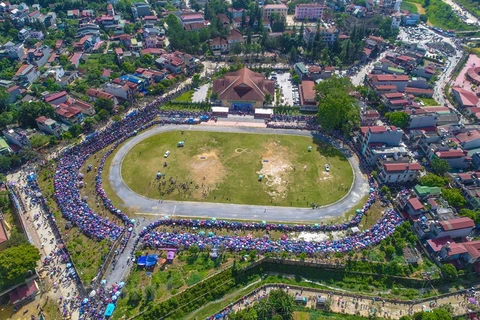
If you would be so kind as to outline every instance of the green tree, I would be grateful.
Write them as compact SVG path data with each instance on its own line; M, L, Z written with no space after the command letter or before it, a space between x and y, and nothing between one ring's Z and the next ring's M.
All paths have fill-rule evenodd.
M476 224L480 224L480 212L471 210L472 209L465 209L465 208L460 210L460 215L464 217L468 217L475 221Z
M200 82L200 75L198 74L194 74L192 78L192 85L195 89L196 88L199 86Z
M56 115L53 107L46 103L38 101L33 102L23 102L20 106L18 110L18 121L22 127L27 127L31 128L36 127L36 119L41 116L52 118Z
M467 204L467 200L465 198L462 194L461 190L456 188L452 188L446 189L448 188L442 188L442 198L446 200L451 206L458 207L462 207L466 205Z
M443 264L441 268L441 272L444 278L450 281L458 279L458 273L456 269L453 265L449 264Z
M15 228L8 240L8 247L14 247L26 244L29 244L27 237L22 233L18 232Z
M297 53L297 48L292 46L290 50L290 60L291 62L295 62L297 61L298 51Z
M188 249L189 254L195 257L197 257L200 251L199 247L196 245L191 245Z
M406 127L408 123L409 118L408 114L402 111L396 111L392 112L389 112L385 114L385 116L389 121L391 125L402 128Z
M49 144L49 137L43 134L35 134L30 137L30 142L31 146L35 149L44 147Z
M135 70L135 68L133 64L127 61L128 62L123 62L122 65L122 69L124 72L129 74L134 72Z
M95 105L96 112L101 112L99 111L104 110L106 111L110 114L113 113L114 109L114 103L112 100L103 98L98 98L94 103L94 107Z
M388 259L392 259L395 253L395 247L391 245L387 245L389 246L386 246L384 252L385 250L385 254Z
M77 124L72 124L68 129L68 131L72 136L74 138L78 137L82 132L83 130L81 126Z
M446 173L450 171L451 168L447 161L443 159L438 158L434 158L436 159L431 160L430 164L433 172L438 175L442 176Z
M156 294L156 290L154 286L152 285L150 285L145 287L145 296L148 302L149 301L154 301L155 299Z
M439 176L435 174L431 173L427 173L427 174L418 179L420 184L420 185L424 186L433 187L442 187L446 185L448 183L449 179L445 177Z
M136 307L142 299L142 292L137 288L135 288L130 292L128 302L131 306Z
M2 290L9 286L19 284L25 281L26 277L33 275L37 262L40 258L39 250L30 244L21 244L21 245L8 248L0 252L0 274L2 275L0 278L0 287Z
M320 100L318 108L318 120L321 127L327 131L338 130L342 131L345 135L350 135L353 129L358 127L360 122L359 115L359 108L355 99L349 93L349 88L351 84L344 86L341 84L346 80L338 80L336 76L322 82L316 86L317 94ZM346 83L350 83L348 79Z
M92 117L88 117L83 121L83 125L85 129L85 130L89 130L93 129L95 125L98 122Z

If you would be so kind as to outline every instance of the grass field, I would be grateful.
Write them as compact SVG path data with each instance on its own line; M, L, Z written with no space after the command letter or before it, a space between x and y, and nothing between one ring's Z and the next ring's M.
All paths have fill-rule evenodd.
M418 10L417 6L413 3L405 1L402 1L400 9L408 11L411 13L417 13L418 11Z
M192 102L192 99L194 91L192 90L183 93L176 98L175 97L174 101L181 102Z
M267 135L186 131L183 135L180 131L174 131L147 138L130 150L123 161L122 170L123 179L132 190L147 197L159 199L218 202L227 203L308 207L312 202L321 205L332 203L342 198L349 190L353 180L353 174L350 164L340 152L330 145L316 141L311 138L289 135ZM177 148L177 142L185 139L185 147ZM156 175L158 171L167 176L157 181ZM163 155L168 150L172 153L167 159ZM324 164L330 165L330 172L326 172ZM308 151L309 146L313 146L313 152ZM169 163L167 168L163 166L165 161ZM259 175L263 175L263 180L259 182Z

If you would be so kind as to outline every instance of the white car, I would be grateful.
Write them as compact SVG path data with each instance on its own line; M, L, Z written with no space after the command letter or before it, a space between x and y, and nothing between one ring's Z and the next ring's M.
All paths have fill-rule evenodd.
M166 151L164 155L164 158L166 158L170 155L170 151Z
M325 171L328 172L330 171L330 168L328 164L326 164L325 167Z

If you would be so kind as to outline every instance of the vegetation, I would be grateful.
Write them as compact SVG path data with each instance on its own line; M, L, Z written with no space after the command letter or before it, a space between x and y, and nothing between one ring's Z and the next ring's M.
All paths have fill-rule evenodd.
M419 178L418 180L420 185L424 186L433 187L442 187L449 183L449 179L446 177L440 176L430 172L425 175Z
M176 102L192 102L192 99L194 91L192 90L182 93L182 94L173 100Z
M131 149L123 161L122 172L123 179L132 190L147 197L175 200L204 201L247 204L308 207L313 203L320 205L331 203L343 197L348 191L352 182L353 174L348 162L340 152L330 145L305 137L285 135L254 135L246 134L185 131L172 131L153 136L144 140ZM192 186L185 192L179 187L169 188L155 186L157 171L166 174L166 180L173 176L178 185L185 183ZM271 172L268 165L272 161L285 170ZM164 154L168 149L172 153L166 160L168 167L162 167ZM177 141L185 141L185 147L177 149ZM323 170L327 163L330 167L330 173ZM263 182L258 181L258 174L263 174ZM308 151L309 146L313 146L313 152Z
M409 118L408 114L402 111L395 111L393 112L389 112L385 114L385 116L388 120L391 125L402 128L406 127L408 123L409 119Z
M315 86L319 102L318 119L320 125L324 130L329 131L337 130L342 131L346 137L351 134L354 128L359 127L359 108L355 98L349 94L354 89L349 79L334 76L321 82Z
M449 172L451 168L447 161L443 159L438 158L434 158L430 163L431 168L434 174L435 173L437 175L442 176L448 172Z
M477 27L468 25L461 20L458 16L453 10L452 7L441 0L425 0L424 5L429 22L433 25L442 28L446 30L471 30Z
M402 1L400 9L407 11L411 13L417 13L418 11L417 7L413 4L407 1Z
M285 320L293 319L294 303L293 297L284 290L279 289L277 290L272 290L266 298L261 300L252 306L236 312L232 314L229 314L228 318L232 320L268 320L272 319Z
M467 200L465 198L462 194L461 190L457 188L442 188L442 198L444 198L450 205L459 208L457 207L462 207L466 205L467 204Z
M0 278L0 291L10 286L19 284L25 281L27 277L32 275L36 272L34 270L38 261L40 258L39 249L28 243L23 243L19 245L10 247L0 252L0 274L3 274Z

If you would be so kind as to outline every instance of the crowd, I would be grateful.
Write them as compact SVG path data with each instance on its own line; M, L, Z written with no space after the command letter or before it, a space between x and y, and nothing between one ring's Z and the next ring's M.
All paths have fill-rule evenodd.
M352 234L339 240L327 240L318 242L314 242L299 240L291 240L284 238L277 240L273 240L266 236L259 238L254 238L248 235L244 237L240 236L210 234L206 235L201 233L195 234L183 232L177 233L156 231L152 230L156 227L164 224L164 222L171 223L171 220L160 220L153 223L144 229L140 234L139 240L143 246L151 248L172 247L178 247L187 248L193 245L197 245L201 250L210 247L224 246L229 251L255 250L262 253L267 252L276 252L285 251L293 253L302 253L313 254L319 252L345 252L367 248L380 242L393 233L396 227L403 222L401 218L393 209L387 209L383 217L370 229L357 234ZM177 221L177 225L182 225Z

